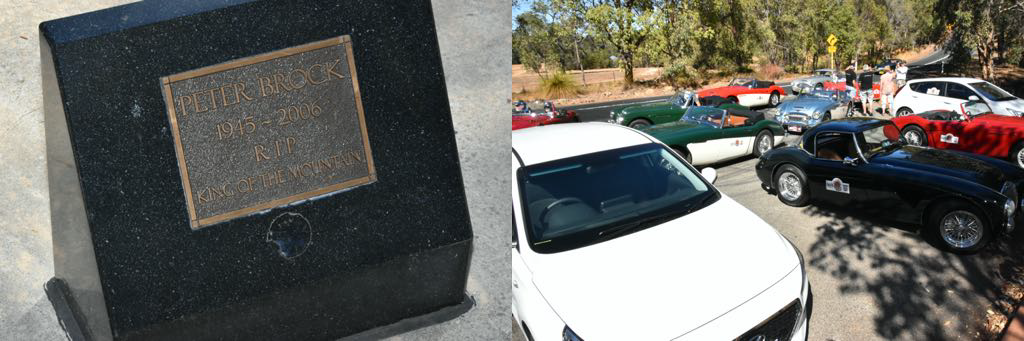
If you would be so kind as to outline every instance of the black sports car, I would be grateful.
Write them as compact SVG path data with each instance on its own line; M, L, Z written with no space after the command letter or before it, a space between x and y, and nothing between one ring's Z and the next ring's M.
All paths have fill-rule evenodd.
M974 154L907 145L901 138L898 127L890 121L867 118L852 118L824 122L805 133L799 145L774 149L762 155L755 169L764 189L789 206L805 206L812 200L860 210L868 215L921 225L930 233L934 232L950 251L965 253L979 251L997 232L1011 232L1021 216L1017 209L1020 203L1018 194L1024 179L1024 171L1004 161Z

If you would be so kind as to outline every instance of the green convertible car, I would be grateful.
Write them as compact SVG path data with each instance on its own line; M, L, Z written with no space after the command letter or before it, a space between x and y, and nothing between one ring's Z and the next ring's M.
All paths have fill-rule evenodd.
M678 93L668 101L628 107L618 111L612 111L608 122L624 125L637 129L641 129L648 126L677 121L688 108L696 106L708 106L723 109L748 109L727 99L715 96L700 98L692 91L683 91Z
M743 109L734 108L726 109L705 106L703 107L689 107L679 121L651 126L641 130L672 148L693 165L711 164L752 154L759 156L781 143L785 133L779 123L765 118L764 113Z

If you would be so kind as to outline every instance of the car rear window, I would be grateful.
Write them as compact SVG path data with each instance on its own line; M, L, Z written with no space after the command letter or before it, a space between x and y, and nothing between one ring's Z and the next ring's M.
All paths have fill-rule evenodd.
M945 86L944 82L928 81L930 82L923 82L915 83L911 84L911 90L918 93L934 95L941 96L945 96Z

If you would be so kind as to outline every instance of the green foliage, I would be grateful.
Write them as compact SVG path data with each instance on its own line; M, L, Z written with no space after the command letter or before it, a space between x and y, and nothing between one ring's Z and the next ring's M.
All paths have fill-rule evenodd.
M632 68L644 65L665 66L665 79L673 84L689 84L712 71L719 73L749 72L752 64L774 65L782 69L804 72L829 65L826 39L831 33L837 36L836 68L842 68L854 61L860 64L873 63L905 50L942 39L946 23L959 19L955 9L973 7L975 2L951 0L594 0L535 0L531 11L520 16L513 40L517 58L529 67L540 62L563 69L610 66L610 57L615 57L618 66L624 69L628 83L632 78ZM1019 40L1020 22L1001 20L1000 25L1017 25L1007 30L1013 38L997 37L1001 42ZM1017 0L979 0L983 4L1010 2ZM1021 55L1007 45L1006 56ZM537 41L547 42L543 47Z
M945 32L948 38L945 45L952 54L951 61L955 64L965 64L971 61L971 54L975 55L981 71L980 77L989 80L994 80L995 76L994 68L997 61L1011 62L1020 60L1020 50L1024 42L1024 3L1014 0L979 0L968 3L964 2L940 3L949 7L945 10L937 11L952 25L952 31Z
M581 91L580 87L571 76L563 72L558 72L542 80L541 87L545 94L549 98L566 98L573 97Z
M662 81L668 82L672 87L678 89L685 88L694 89L698 87L703 80L700 76L700 73L691 65L683 63L675 63L677 64L672 64L665 68L661 77Z

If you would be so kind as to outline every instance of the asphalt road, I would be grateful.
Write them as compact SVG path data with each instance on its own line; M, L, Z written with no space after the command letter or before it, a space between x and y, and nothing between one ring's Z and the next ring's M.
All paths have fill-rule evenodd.
M921 237L916 227L893 223L834 207L809 206L804 208L789 207L762 190L753 170L757 159L748 158L715 166L720 176L715 186L762 218L795 243L805 256L814 298L809 340L941 340L972 339L973 327L984 315L986 308L997 296L999 271L1008 260L1007 255L1020 255L1024 233L1017 233L1013 241L1001 243L977 255L961 256L943 252L934 247L930 238ZM786 140L795 141L798 136L791 136Z

